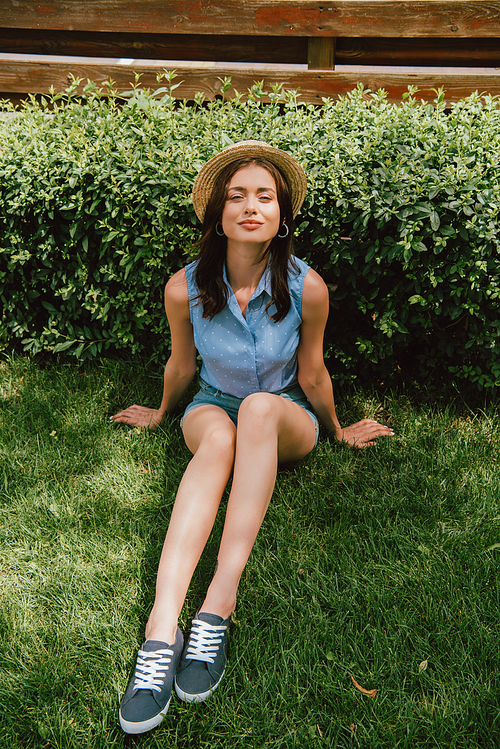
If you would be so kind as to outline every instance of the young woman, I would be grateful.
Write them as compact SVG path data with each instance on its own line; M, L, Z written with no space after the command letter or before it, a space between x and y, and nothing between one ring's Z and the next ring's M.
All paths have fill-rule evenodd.
M278 462L300 460L314 448L318 438L318 417L340 442L363 448L393 431L369 419L343 429L336 416L331 380L323 362L323 335L329 308L327 287L316 272L292 255L293 221L305 197L306 178L300 165L287 153L258 141L243 141L220 152L201 169L193 189L194 208L203 225L198 259L174 275L165 286L165 306L171 331L172 353L165 367L163 399L158 410L135 405L112 417L112 421L155 429L179 401L195 374L197 352L201 357L200 390L185 411L181 424L186 443L193 456L180 483L159 564L155 602L146 626L145 641L137 657L136 670L120 705L120 722L125 733L141 733L159 725L168 708L173 684L180 700L203 701L218 687L225 669L229 619L235 607L238 584L273 494ZM233 477L215 574L193 624L185 647L177 623L190 581L210 534L225 486L232 473Z

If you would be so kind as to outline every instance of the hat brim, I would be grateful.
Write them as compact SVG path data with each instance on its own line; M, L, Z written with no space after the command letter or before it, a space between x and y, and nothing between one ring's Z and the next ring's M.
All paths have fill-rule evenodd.
M222 170L236 159L250 157L266 159L275 165L282 173L287 182L290 191L293 215L294 219L300 209L305 197L307 186L307 180L303 169L291 155L284 151L260 141L248 140L250 141L242 141L228 147L213 157L202 167L195 180L192 193L192 201L197 217L203 223L206 207L216 181Z

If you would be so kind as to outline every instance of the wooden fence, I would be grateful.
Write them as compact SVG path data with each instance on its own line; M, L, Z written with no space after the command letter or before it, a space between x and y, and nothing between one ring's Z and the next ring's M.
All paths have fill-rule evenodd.
M208 100L220 94L222 78L231 77L232 87L225 95L247 91L254 81L263 81L266 89L281 82L285 88L299 89L303 102L321 102L322 97L335 97L353 89L360 80L370 90L386 89L390 100L399 100L409 85L417 86L422 98L434 99L433 89L444 85L447 101L455 101L477 90L500 96L500 2L438 0L399 2L392 0L314 0L292 2L276 0L220 0L211 3L198 0L88 0L0 0L0 97L16 100L30 94L47 94L52 86L57 91L65 90L72 76L100 84L112 78L118 91L128 90L136 72L142 73L141 85L157 88L157 73L163 69L178 70L176 97L189 100L200 90Z

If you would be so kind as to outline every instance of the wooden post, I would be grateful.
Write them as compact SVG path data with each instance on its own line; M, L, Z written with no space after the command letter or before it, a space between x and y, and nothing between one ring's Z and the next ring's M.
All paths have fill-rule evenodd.
M310 37L308 40L308 69L335 70L335 37Z

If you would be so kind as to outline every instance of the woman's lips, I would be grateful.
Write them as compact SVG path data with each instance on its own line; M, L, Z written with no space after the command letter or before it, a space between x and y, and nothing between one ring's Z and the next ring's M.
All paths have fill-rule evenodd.
M240 226L244 228L251 229L256 229L263 225L263 224L259 222L249 221L244 221L239 223Z

